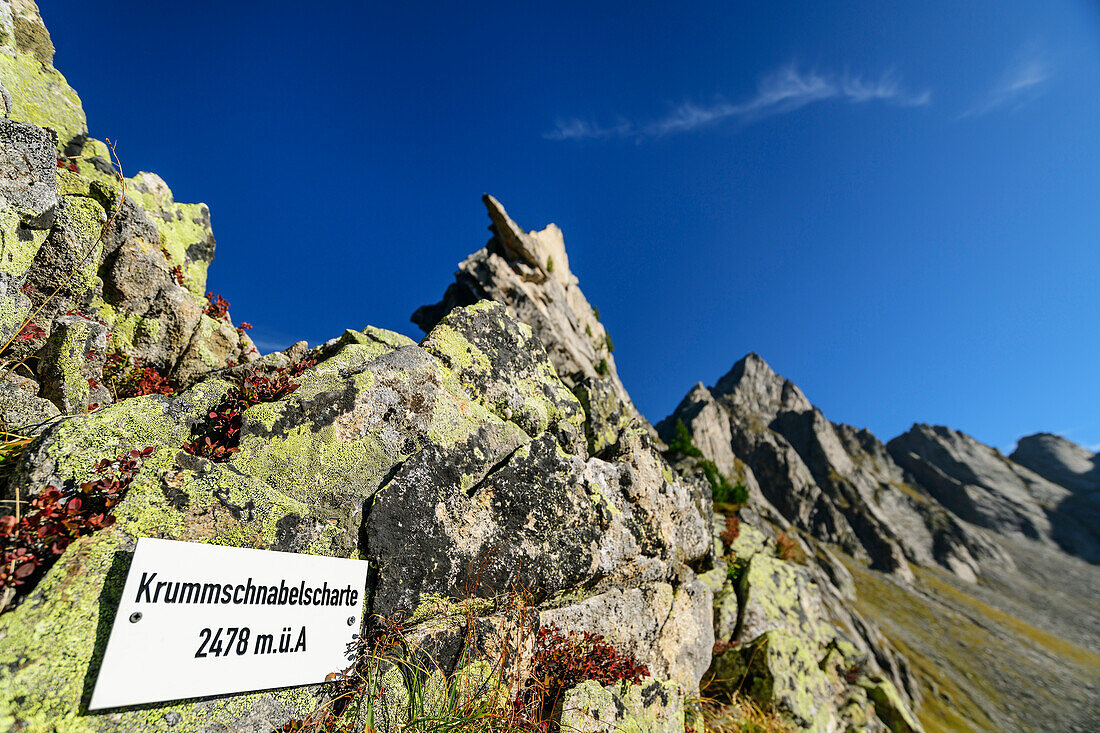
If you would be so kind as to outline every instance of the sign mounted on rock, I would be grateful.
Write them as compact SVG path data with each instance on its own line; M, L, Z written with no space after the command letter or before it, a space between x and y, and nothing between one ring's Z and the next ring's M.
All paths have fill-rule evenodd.
M137 544L89 707L97 709L324 682L328 674L351 666L349 655L361 627L368 562L364 561L145 538L140 538Z

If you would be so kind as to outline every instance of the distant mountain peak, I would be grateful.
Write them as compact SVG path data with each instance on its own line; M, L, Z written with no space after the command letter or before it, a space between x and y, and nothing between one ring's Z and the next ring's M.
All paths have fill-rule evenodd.
M738 409L752 413L769 423L781 412L806 412L813 409L809 401L798 387L791 381L778 375L763 358L751 352L734 364L731 370L719 380L711 392Z
M1038 474L1075 492L1100 491L1100 453L1094 454L1085 448L1061 436L1050 433L1040 432L1020 439L1010 458Z

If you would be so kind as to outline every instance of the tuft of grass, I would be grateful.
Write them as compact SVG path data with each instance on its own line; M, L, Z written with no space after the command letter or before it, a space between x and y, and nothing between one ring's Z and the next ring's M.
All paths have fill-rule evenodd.
M713 461L704 458L701 450L694 444L691 433L682 420L678 419L674 429L674 437L669 441L665 455L672 458L683 456L699 459L699 465L711 487L714 504L728 505L735 508L748 502L748 490L742 483L732 484Z
M703 701L700 707L704 728L707 733L794 733L795 727L774 709L761 706L749 697L737 693L728 704L719 704L713 701Z
M748 489L742 484L731 484L725 475L721 473L714 462L704 459L700 463L706 477L712 489L712 495L714 503L719 504L739 506L748 502Z

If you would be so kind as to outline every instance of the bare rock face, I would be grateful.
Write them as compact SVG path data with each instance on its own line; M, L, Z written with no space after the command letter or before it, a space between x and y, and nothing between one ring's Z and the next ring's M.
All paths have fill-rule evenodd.
M1092 562L1100 561L1100 523L1090 495L1075 495L1070 489L1052 482L965 434L943 426L915 425L910 431L890 441L887 446L895 461L915 477L938 502L962 518L1006 536L1023 538L1057 547Z
M885 446L867 431L831 423L812 405L796 385L774 373L761 357L750 353L712 388L696 385L673 414L657 425L661 438L670 440L679 421L687 426L697 447L725 473L743 482L753 495L755 488L787 520L822 541L838 544L854 555L869 557L877 568L907 581L912 578L907 562L923 565L941 564L969 581L976 577L981 559L1005 559L995 546L937 505L929 495L905 482L904 472L892 459Z
M1059 436L1048 433L1038 433L1020 439L1009 457L1014 462L1031 470L1049 481L1060 485L1074 492L1085 493L1100 491L1100 453L1092 453L1083 447Z
M456 306L469 305L486 298L504 304L511 316L528 325L546 346L551 362L566 385L573 389L586 379L605 379L617 398L630 414L638 414L617 374L610 339L597 314L580 290L577 279L570 271L561 230L554 223L539 231L523 232L494 197L485 194L483 199L492 222L489 230L494 234L485 247L472 254L460 263L454 282L447 289L441 302L419 308L411 320L427 332Z

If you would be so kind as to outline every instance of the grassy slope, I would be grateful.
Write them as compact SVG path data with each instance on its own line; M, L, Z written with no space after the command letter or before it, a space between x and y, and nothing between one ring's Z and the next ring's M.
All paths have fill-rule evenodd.
M1096 688L1088 689L1088 681L1100 679L1100 655L1045 631L971 596L951 576L939 571L914 568L918 581L913 593L841 554L856 580L859 609L876 623L912 664L925 694L918 715L929 732L1020 730L1069 730L1069 718L1085 721L1096 712Z

